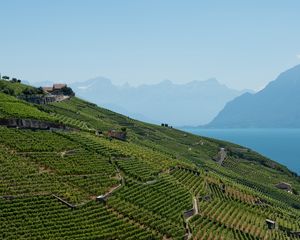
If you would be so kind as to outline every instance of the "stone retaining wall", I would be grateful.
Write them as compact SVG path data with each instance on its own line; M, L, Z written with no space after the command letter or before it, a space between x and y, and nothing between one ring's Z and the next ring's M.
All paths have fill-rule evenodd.
M46 130L57 129L66 129L66 127L64 125L56 123L38 120L30 119L23 119L12 118L8 119L0 119L0 125L15 128L34 129Z

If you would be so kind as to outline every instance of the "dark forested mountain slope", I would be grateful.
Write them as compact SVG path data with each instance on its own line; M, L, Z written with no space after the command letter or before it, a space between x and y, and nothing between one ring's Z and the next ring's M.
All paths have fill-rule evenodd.
M274 128L296 128L300 127L300 65L299 65L279 75L277 79L269 84L261 91L255 94L246 93L228 103L225 107L211 123L206 126L210 127L229 128L249 127Z

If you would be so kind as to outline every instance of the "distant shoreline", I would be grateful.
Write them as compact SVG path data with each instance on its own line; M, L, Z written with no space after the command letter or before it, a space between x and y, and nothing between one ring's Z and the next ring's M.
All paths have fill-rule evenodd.
M295 172L300 176L300 151L299 153L300 145L300 128L228 128L213 128L191 127L182 127L178 129L180 129L197 135L201 135L206 137L210 137L231 142L248 147L271 159L280 163L288 167L291 171Z

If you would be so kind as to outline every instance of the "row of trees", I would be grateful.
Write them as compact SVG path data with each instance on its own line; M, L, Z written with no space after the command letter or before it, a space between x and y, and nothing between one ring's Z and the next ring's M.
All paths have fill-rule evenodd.
M40 88L25 88L22 92L22 94L27 95L43 94L44 94L44 92L42 88L43 87L38 87Z
M10 77L5 75L6 76L2 76L2 78L0 73L0 79L4 80L8 80L6 81L10 80L11 82L14 82L21 83L21 80L16 78L11 78L11 80L10 79Z

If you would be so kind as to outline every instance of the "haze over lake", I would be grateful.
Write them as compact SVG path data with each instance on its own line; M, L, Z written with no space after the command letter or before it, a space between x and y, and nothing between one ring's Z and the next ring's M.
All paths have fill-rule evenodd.
M229 141L234 143L248 147L272 159L278 162L287 166L291 170L295 172L300 176L300 129L208 129L188 127L181 128L181 129L195 134Z

